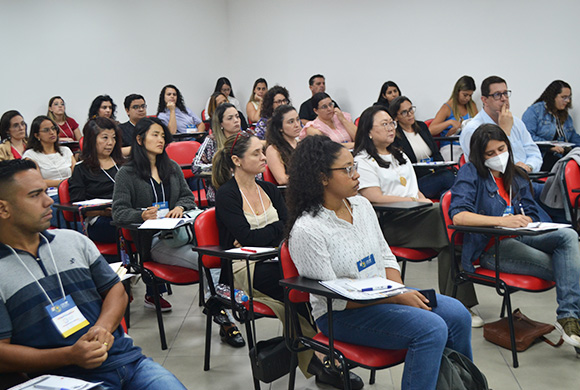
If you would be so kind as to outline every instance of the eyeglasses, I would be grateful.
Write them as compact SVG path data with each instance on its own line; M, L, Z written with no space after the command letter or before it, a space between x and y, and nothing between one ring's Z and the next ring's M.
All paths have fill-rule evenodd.
M389 129L393 130L397 128L397 121L391 121L389 122L384 122L379 124L378 126L383 128L384 129L389 130Z
M273 101L274 104L279 105L285 105L289 103L289 100L287 99L283 99L281 100L277 100Z
M564 102L570 102L572 98L571 94L570 96L563 96L561 97Z
M15 123L10 126L10 128L15 130L21 127L26 128L26 123L23 121L19 123Z
M144 110L148 107L147 106L146 104L141 104L143 105L135 105L131 106L131 109L136 110Z
M503 97L508 98L511 96L511 90L507 90L503 92L495 92L497 93L486 95L489 97L493 97L494 100L499 100Z
M42 133L58 132L58 130L56 126L53 126L49 128L40 129L39 132Z
M358 162L354 162L353 165L347 166L348 167L334 168L330 168L331 171L338 170L344 170L350 178L353 178L355 173L358 169Z
M399 115L404 116L408 116L414 114L415 110L416 110L416 106L410 106L412 107L407 110L404 110L400 112L399 111Z
M335 103L333 102L330 103L326 105L324 105L322 106L318 108L322 110L330 109L328 108L333 109L335 107Z

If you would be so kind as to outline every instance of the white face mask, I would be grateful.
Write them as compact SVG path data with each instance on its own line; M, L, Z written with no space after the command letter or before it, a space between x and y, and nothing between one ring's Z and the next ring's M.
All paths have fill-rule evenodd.
M507 151L488 159L484 162L484 165L490 169L501 172L502 174L504 173L508 163L509 159L509 153L510 152Z

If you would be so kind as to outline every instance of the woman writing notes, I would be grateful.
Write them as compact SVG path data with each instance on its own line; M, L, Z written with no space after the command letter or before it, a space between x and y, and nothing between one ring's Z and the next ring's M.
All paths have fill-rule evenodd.
M358 279L379 276L401 283L399 267L381 233L374 210L366 198L357 196L359 174L350 151L322 135L305 138L297 147L290 170L290 180L287 193L289 212L289 251L301 276L319 280L332 280L346 277ZM460 302L445 296L437 296L437 308L427 306L429 302L419 291L411 290L406 293L367 304L362 304L346 300L333 301L334 335L337 340L384 349L408 349L406 356L401 388L405 390L414 389L435 389L443 350L447 346L471 358L471 330L469 313ZM327 306L325 300L311 295L312 313L320 330L328 336ZM375 262L363 268L357 265L363 258L374 256Z
M483 124L473 134L470 141L469 162L460 169L456 183L451 190L452 196L449 213L455 225L480 226L500 226L514 228L527 226L531 221L539 221L538 206L534 201L529 180L525 171L514 164L510 142L503 130L495 124ZM500 271L505 272L530 275L556 282L557 298L558 303L556 328L562 333L565 342L576 347L580 347L580 326L578 322L580 315L580 252L578 244L578 234L572 229L565 228L535 236L507 237L499 242L499 248L501 255ZM474 271L473 262L479 258L482 267L495 270L494 246L489 244L489 237L478 234L465 234L463 242L462 265L465 270Z

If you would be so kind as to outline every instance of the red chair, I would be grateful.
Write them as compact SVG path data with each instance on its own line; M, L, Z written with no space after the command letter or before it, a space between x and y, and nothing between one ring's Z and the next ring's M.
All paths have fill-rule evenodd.
M438 253L433 249L417 249L400 247L394 246L390 246L390 249L397 259L397 261L402 263L401 272L401 277L404 282L405 277L406 269L407 262L412 262L417 263L422 262L429 261L436 257L437 257Z
M193 160L201 145L198 141L183 141L181 142L173 142L167 145L166 151L170 159L174 161L181 166L184 176L186 180L195 176L194 175L191 166ZM208 207L208 203L206 195L205 184L206 183L202 181L204 188L193 192L197 204L201 207Z
M329 317L329 338L320 332L311 339L304 336L298 324L297 313L294 307L298 304L309 302L309 293L300 290L299 282L304 280L309 281L308 279L300 277L297 269L290 255L288 244L285 240L280 246L279 253L279 259L284 279L281 283L285 289L286 317L287 330L291 326L292 332L287 331L285 336L287 341L287 345L293 353L293 359L296 363L296 353L304 349L304 346L330 356L332 363L336 358L340 363L343 370L344 388L350 388L349 375L350 367L363 367L371 370L370 385L375 383L375 370L388 368L404 362L407 350L388 350L351 344L334 339L332 322ZM290 372L289 388L294 389L295 369ZM320 286L316 281L315 286Z
M567 162L564 170L563 181L565 190L567 207L569 208L573 227L577 230L578 226L577 220L578 214L578 210L580 199L580 166L572 159Z
M117 256L118 254L117 247L117 243L109 243L99 242L93 241L102 255ZM61 204L70 204L71 202L69 190L69 180L67 179L60 182L58 189L59 198ZM79 215L75 212L60 210L62 213L68 228L70 229L72 223L72 227L77 224L75 223L81 219L76 217Z
M83 150L84 138L85 137L81 137L79 140L79 150L81 151Z
M507 309L508 321L510 330L511 346L513 363L514 369L519 366L516 347L511 302L511 294L518 291L537 292L543 292L555 287L555 282L528 275L499 272L500 257L499 246L499 237L507 235L504 233L488 233L495 238L496 271L487 269L476 265L474 273L459 269L459 262L455 260L455 245L462 245L463 233L458 231L459 227L451 228L453 222L449 215L449 211L451 199L451 191L447 191L441 198L441 211L443 215L443 221L451 247L450 248L452 262L455 274L455 285L452 296L456 296L458 284L468 281L486 286L495 288L496 292L503 298L500 316L503 318ZM468 232L471 228L465 227L460 230ZM508 235L514 235L514 232L509 232Z
M198 247L207 246L219 246L219 232L216 219L215 208L212 207L206 210L197 217L194 224L194 228L197 245ZM210 310L206 310L206 329L205 352L204 371L208 371L210 368L211 331L213 315ZM200 264L206 274L208 280L212 280L210 269L221 267L221 259L217 257L200 254ZM275 318L275 313L267 306L258 302L253 302L253 313L256 318L266 317ZM246 313L242 313L240 319L245 319L246 333L250 351L254 345L251 326L252 321L247 320ZM213 298L217 296L214 285L210 282L208 287ZM250 311L250 301L246 301L244 305L245 310ZM260 389L259 381L254 377L255 388ZM231 292L233 286L230 286Z
M430 118L432 119L425 120L424 122L427 126L429 129L430 125L434 119L435 118Z
M264 180L273 184L277 186L279 185L271 171L267 165L263 174L263 176Z
M357 117L354 122L355 126L359 127L358 126L358 122L359 124L360 117Z
M465 154L462 154L460 157L459 166L460 168L467 163L466 162Z

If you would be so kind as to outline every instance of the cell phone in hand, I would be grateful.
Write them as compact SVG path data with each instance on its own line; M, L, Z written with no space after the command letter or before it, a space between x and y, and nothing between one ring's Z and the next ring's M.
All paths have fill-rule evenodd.
M429 303L426 305L432 308L438 307L437 306L437 301L436 294L434 289L427 289L423 290L419 290L419 292L429 300Z

